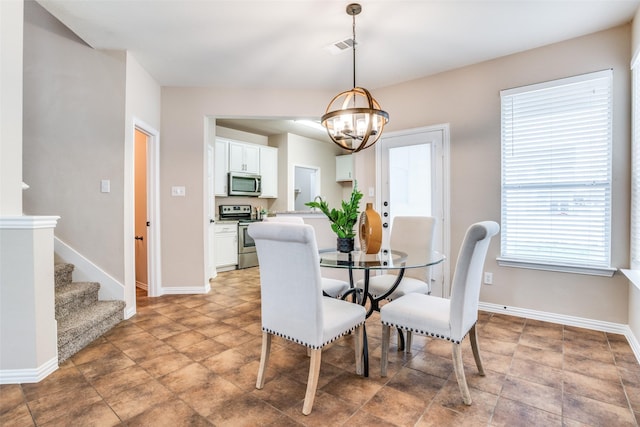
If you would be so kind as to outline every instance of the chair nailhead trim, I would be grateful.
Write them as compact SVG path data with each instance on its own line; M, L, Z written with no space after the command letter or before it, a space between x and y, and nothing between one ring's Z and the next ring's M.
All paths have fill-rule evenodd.
M348 334L354 331L358 327L364 324L364 322L361 322L350 329L346 331L319 346L316 346L285 335L276 331L269 330L268 328L262 327L262 331L270 334L275 335L288 340L302 345L311 349L320 349L343 336Z
M449 341L459 345L463 339L468 335L468 331L462 338L462 340L454 340L450 337L439 334L407 327L404 326L382 321L381 323L386 326L389 326L395 328L400 329L421 335L428 336Z

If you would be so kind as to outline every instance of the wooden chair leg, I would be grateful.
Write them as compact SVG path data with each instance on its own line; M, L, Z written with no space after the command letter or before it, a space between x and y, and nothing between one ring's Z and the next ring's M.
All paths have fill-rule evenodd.
M311 352L311 357L305 397L302 411L305 416L311 413L318 383L321 361L322 349L313 349Z
M256 385L256 389L261 389L264 387L265 379L265 372L267 363L269 358L271 341L271 334L263 331L262 338L262 346L261 355L258 374Z
M461 344L452 343L452 350L454 370L461 394L462 394L463 402L467 405L471 405L472 402L468 386L466 380L462 358Z
M412 341L412 332L407 330L406 333L406 337L405 352L410 354L411 353Z
M483 367L481 356L479 351L477 334L476 325L474 325L471 329L469 334L471 346L475 361L477 368L479 372L479 375L484 376L485 374Z
M381 376L386 378L387 374L388 357L390 334L390 326L384 325L382 327L381 357Z
M364 350L364 340L363 327L361 324L355 331L354 337L355 339L355 351L356 373L358 375L362 375L363 364Z

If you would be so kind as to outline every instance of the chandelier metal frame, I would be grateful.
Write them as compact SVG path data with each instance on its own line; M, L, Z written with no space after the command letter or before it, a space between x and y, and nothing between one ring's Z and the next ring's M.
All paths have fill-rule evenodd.
M353 63L353 89L339 93L330 102L325 113L321 118L321 123L327 130L328 134L332 141L345 150L355 153L374 145L380 137L386 124L389 120L389 114L381 109L379 104L373 97L367 89L356 86L356 41L355 18L362 10L361 4L353 3L346 6L346 11L352 18L353 41L352 45Z

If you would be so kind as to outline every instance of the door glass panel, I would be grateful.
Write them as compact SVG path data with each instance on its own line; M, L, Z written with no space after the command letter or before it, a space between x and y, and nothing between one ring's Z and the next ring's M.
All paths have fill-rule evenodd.
M389 182L390 216L391 220L396 216L432 216L431 201L431 155L430 144L415 145L399 147L389 149Z

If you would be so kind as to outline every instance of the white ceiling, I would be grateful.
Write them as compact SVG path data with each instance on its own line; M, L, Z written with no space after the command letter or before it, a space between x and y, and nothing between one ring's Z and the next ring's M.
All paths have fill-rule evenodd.
M293 89L326 90L336 93L353 87L353 55L349 49L337 55L328 53L326 46L352 36L352 18L345 12L349 1L323 0L36 0L93 48L129 50L161 86L201 86L260 89ZM426 76L595 32L630 22L640 4L639 0L361 0L362 13L356 16L357 66L356 84L371 90ZM314 130L285 120L228 120L217 120L220 125L267 136L287 132L327 141L326 132Z
M198 86L291 89L343 90L352 88L352 55L350 49L338 55L329 54L324 47L352 35L352 20L345 10L349 1L315 0L39 0L37 1L90 45L96 48L129 50L149 73L163 86ZM357 63L357 84L371 90L606 29L629 22L640 4L639 0L360 0L364 11L356 17Z

